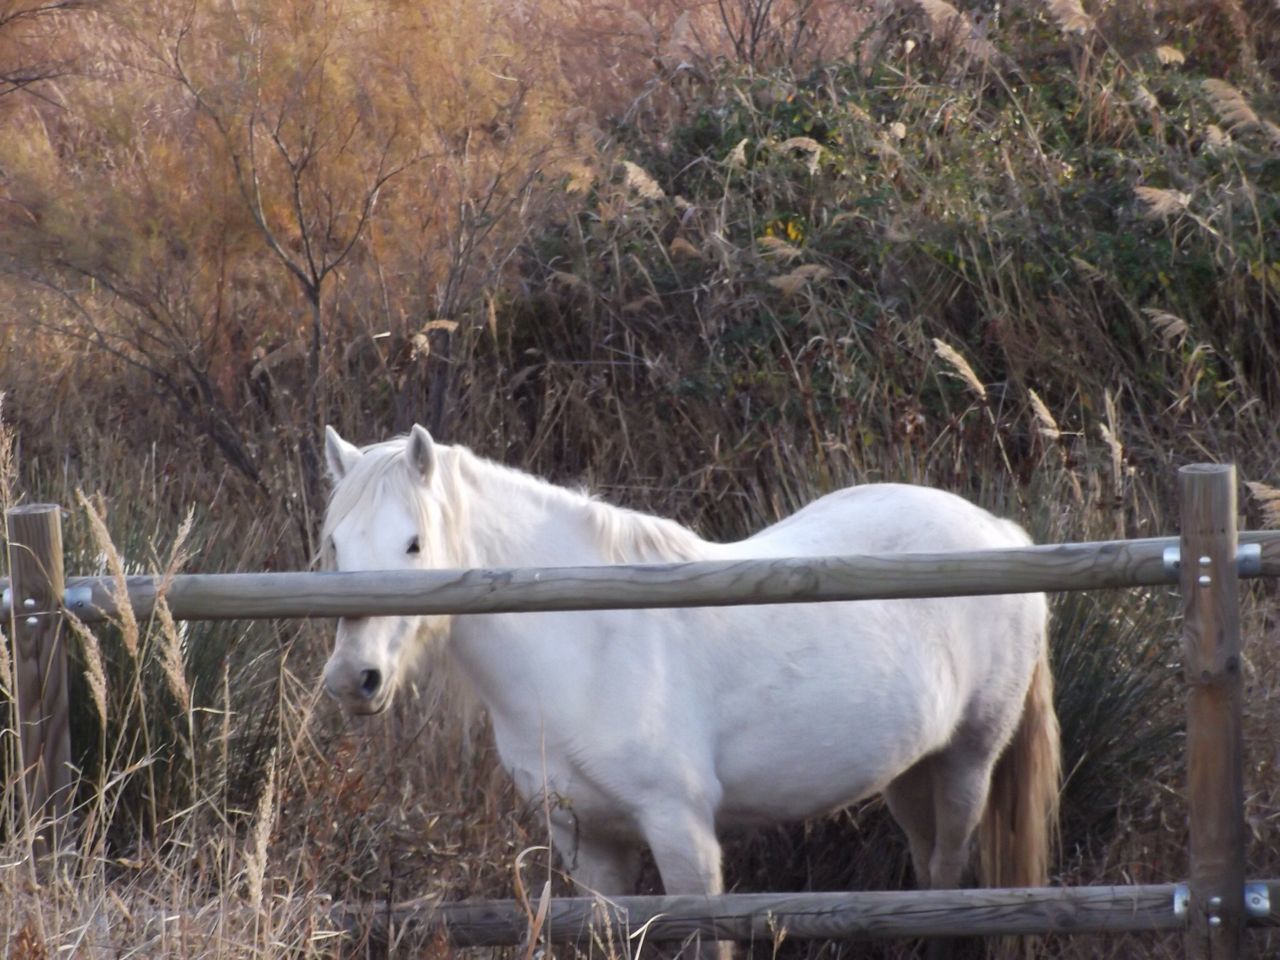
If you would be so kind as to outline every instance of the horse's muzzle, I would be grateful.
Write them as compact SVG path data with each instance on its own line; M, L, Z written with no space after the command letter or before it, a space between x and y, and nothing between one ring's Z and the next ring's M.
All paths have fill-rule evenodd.
M324 682L327 693L352 713L363 715L377 714L385 710L390 700L390 690L382 672L375 668L354 668L348 664L330 660L324 671Z

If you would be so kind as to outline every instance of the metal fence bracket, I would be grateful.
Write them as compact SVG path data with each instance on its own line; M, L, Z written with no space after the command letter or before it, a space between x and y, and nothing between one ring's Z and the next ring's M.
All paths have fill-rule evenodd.
M1262 575L1262 554L1261 545L1257 543L1240 544L1237 549L1237 569L1240 577L1258 577Z
M67 588L64 593L64 606L73 612L87 610L92 604L92 588L87 586Z
M1245 912L1247 917L1255 919L1267 919L1270 915L1269 885L1265 883L1245 883Z
M1188 883L1179 883L1174 887L1173 900L1172 904L1174 916L1179 919L1184 921L1189 917L1190 899L1190 891Z
M1238 544L1237 551L1237 572L1240 577L1258 577L1262 575L1262 549L1260 543ZM1162 553L1163 570L1171 578L1179 577L1181 564L1180 548L1176 546L1165 547ZM1201 558L1201 566L1208 566L1207 558Z

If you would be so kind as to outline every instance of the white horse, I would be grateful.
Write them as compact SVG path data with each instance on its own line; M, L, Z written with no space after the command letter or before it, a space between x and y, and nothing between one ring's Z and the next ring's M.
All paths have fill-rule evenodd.
M936 888L958 886L967 867L972 835L981 833L980 882L1000 887L1045 883L1059 782L1059 741L1046 653L1046 600L1039 594L761 606L342 619L324 674L328 692L354 713L373 714L388 706L416 645L439 641L488 709L502 762L525 797L549 800L553 843L580 888L607 896L634 892L640 843L649 844L668 894L716 894L724 891L717 826L793 820L827 812L882 791L907 836L919 885ZM1030 541L1021 529L953 495L927 488L893 484L857 486L828 495L741 543L711 544L671 521L617 508L439 443L417 425L408 436L359 449L328 429L325 456L335 484L323 528L325 548L338 570L566 566L635 562L966 550L1023 546Z

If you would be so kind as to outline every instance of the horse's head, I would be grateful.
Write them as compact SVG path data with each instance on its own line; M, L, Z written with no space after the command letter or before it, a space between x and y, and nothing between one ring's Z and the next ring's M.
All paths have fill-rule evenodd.
M407 437L361 449L345 441L331 426L326 431L326 461L334 486L323 528L323 549L333 567L340 571L377 571L448 566L443 537L445 507L438 493L438 451L428 431L416 425ZM422 628L447 626L424 621L442 619L413 616L351 617L339 619L334 649L323 671L328 693L355 714L381 713L390 701Z

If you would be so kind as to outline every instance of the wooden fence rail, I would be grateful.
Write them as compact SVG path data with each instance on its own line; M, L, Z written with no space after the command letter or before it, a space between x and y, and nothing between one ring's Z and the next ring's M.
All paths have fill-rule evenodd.
M1089 590L1178 584L1179 570L1167 563L1166 552L1179 546L1177 537L1093 542L984 551L807 558L777 558L579 567L367 572L310 572L175 575L165 590L165 599L177 620L203 620L519 612L764 604ZM66 607L86 622L114 616L118 607L110 577L72 577L67 580ZM1280 532L1251 532L1240 536L1240 544L1256 549L1256 555L1246 555L1243 576L1280 576ZM162 584L158 576L126 577L129 601L139 619L151 615Z
M540 935L549 943L580 943L593 936L638 937L654 942L683 941L691 937L742 942L768 942L776 938L865 940L930 937L1111 933L1184 929L1187 915L1177 904L1187 888L1175 884L1051 888L732 894L717 896L645 896L610 898L551 898ZM430 943L443 931L456 946L510 946L525 941L541 904L510 901L445 903L422 901L335 906L329 913L334 927L352 937L409 948ZM1274 902L1280 895L1280 879L1251 882L1249 890ZM1248 917L1252 927L1280 927L1280 913Z
M1189 884L1149 886L847 894L732 895L725 897L622 898L603 908L597 900L562 899L549 903L549 937L576 939L593 918L618 932L643 926L651 939L681 939L690 934L734 940L770 939L783 929L792 937L900 937L1185 929L1190 957L1238 958L1245 926L1280 926L1280 880L1244 884L1242 669L1238 584L1241 577L1280 577L1280 533L1237 533L1234 467L1198 464L1181 470L1182 537L1044 546L995 551L655 564L602 567L394 572L179 575L163 585L157 577L128 577L125 599L106 578L63 578L57 507L22 507L7 514L11 573L3 614L15 638L21 751L37 813L57 810L71 783L66 738L65 662L57 629L63 607L87 622L112 617L126 599L140 618L154 611L161 589L174 618L188 620L482 613L808 602L1046 592L1180 584L1184 602L1184 663L1188 686ZM527 907L508 903L335 908L331 917L342 931L385 939L446 927L457 944L514 944L529 933ZM23 524L44 523L43 533Z

